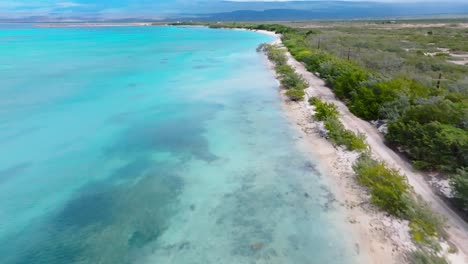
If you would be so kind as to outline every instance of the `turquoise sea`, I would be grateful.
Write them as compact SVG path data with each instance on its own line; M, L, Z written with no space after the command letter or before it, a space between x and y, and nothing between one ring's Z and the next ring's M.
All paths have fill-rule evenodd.
M82 264L171 263L294 263L355 263L354 243L343 227L344 222L323 175L318 172L316 163L299 150L297 134L282 112L277 83L263 55L255 51L260 43L273 41L272 37L252 32L203 28L161 27L39 28L31 26L2 25L0 32L0 262L6 264L35 264L78 263Z

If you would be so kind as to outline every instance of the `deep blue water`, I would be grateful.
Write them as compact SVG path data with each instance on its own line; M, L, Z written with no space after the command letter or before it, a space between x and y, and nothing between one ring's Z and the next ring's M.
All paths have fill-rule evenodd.
M272 41L271 37L251 32L200 28L152 27L62 28L8 27L4 25L0 31L0 252L1 264L113 263L353 263L355 258L351 241L341 227L342 219L323 178L315 168L316 164L304 155L297 146L297 136L283 114L276 81L263 56L254 51L259 43Z

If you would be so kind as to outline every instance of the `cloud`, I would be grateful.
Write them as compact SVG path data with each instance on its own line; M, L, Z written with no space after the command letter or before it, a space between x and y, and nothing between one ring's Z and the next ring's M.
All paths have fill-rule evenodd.
M87 5L74 2L60 2L56 4L56 6L62 8L67 8L80 7L89 6Z

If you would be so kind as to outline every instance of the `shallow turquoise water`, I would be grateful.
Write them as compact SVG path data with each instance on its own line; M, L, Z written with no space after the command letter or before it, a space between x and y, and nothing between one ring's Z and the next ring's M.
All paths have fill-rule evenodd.
M262 55L255 52L258 43L272 41L271 37L251 32L194 28L156 27L120 27L116 28L0 28L0 245L0 263L204 263L353 263L355 259L351 240L341 227L342 219L323 178L296 145L297 136L282 113L277 84Z

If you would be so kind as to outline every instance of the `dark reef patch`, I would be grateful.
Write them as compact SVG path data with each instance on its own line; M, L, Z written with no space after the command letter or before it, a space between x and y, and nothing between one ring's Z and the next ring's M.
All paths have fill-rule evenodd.
M113 200L113 190L109 189L104 189L104 190L88 193L81 194L77 197L71 200L66 204L61 212L57 215L56 219L58 226L71 226L84 227L93 224L108 224L112 218L111 213L112 213L114 204Z
M80 261L80 254L83 252L80 248L66 244L51 244L46 242L43 247L33 248L29 250L18 260L13 263L18 264L42 264L65 263L75 263Z
M50 264L72 263L89 264L99 263L108 264L123 264L132 263L134 251L152 245L168 227L170 219L177 207L178 197L183 188L184 182L176 173L179 167L147 166L145 162L135 162L117 169L109 180L96 182L83 187L74 198L67 202L62 209L51 215L50 219L35 229L24 230L22 236L35 238L23 242L25 246L21 254L15 259L6 263L21 263ZM137 183L116 184L114 180L131 179L125 178L126 174L136 175Z
M223 109L223 105L215 104L203 106L179 103L179 104L162 105L155 107L142 110L145 114L143 115L139 112L123 112L113 117L108 121L119 123L119 119L132 124L128 128L121 133L114 144L104 150L105 155L118 157L137 154L144 155L156 152L167 152L185 159L194 158L210 162L219 158L210 151L208 142L204 134L206 131L206 122L214 117L219 110ZM143 120L140 116L146 116ZM153 116L148 119L148 115Z
M148 152L168 152L188 158L193 157L210 162L219 158L210 152L208 142L203 134L205 132L203 120L199 120L187 117L175 118L159 120L156 122L148 124L148 123L137 125L128 130L123 134L122 139L118 141L115 145L106 150L109 155L123 155Z
M135 179L141 176L148 170L153 167L162 166L161 164L156 164L148 159L142 158L138 159L136 159L133 161L117 169L113 172L111 177L113 178L120 179Z
M19 176L32 166L32 162L23 162L16 165L7 168L2 170L0 170L0 184L2 184L14 178Z

